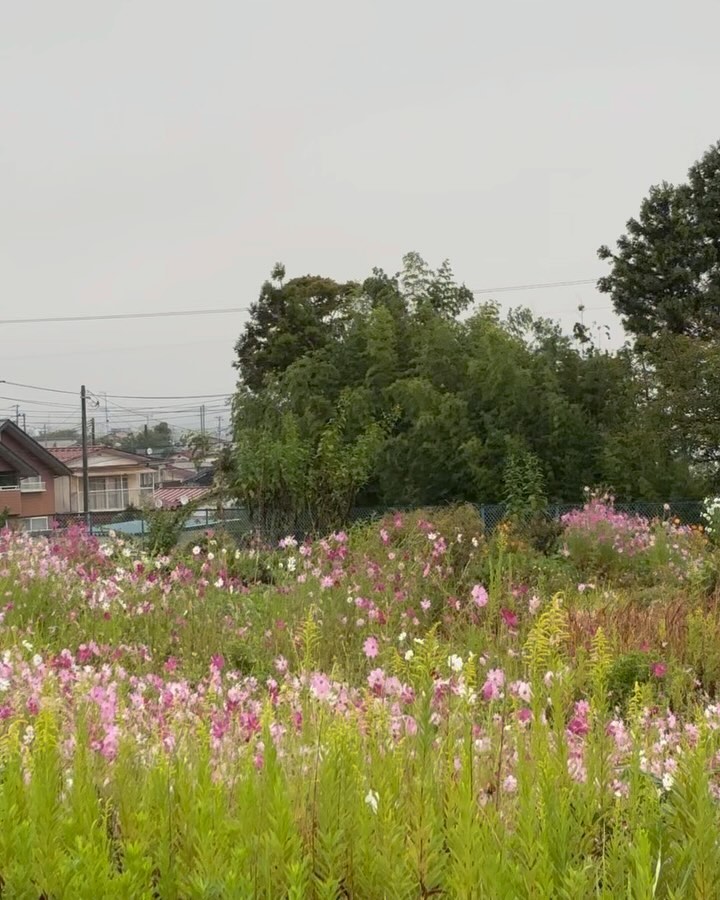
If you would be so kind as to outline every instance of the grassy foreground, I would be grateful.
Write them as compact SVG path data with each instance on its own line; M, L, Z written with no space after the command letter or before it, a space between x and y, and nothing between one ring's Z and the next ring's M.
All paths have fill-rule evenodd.
M375 526L299 546L290 538L274 551L238 550L219 534L170 557L152 559L117 538L101 543L76 531L47 541L7 532L0 537L0 892L6 898L453 898L718 897L720 878L720 709L714 698L720 669L720 626L716 604L716 552L703 533L666 522L649 525L593 500L555 531L504 528L486 539L472 509L391 517Z

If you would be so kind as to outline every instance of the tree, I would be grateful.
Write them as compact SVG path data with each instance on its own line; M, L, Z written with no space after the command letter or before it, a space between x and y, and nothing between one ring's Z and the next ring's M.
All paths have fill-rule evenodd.
M656 372L628 348L616 353L601 352L586 334L580 342L562 333L558 324L518 309L503 319L494 303L479 305L471 316L461 315L471 294L453 280L449 266L434 271L416 254L407 255L400 273L390 276L378 269L354 288L343 309L341 328L335 318L321 324L324 336L299 355L273 367L260 360L261 377L250 386L241 380L233 403L237 496L254 509L259 522L335 522L353 505L379 507L438 504L461 501L492 503L507 499L507 479L534 481L523 503L580 501L586 485L613 483L623 500L694 495L700 489L690 470L690 458L678 443L679 429L668 428L667 416L661 414ZM702 411L701 394L690 408Z
M146 453L147 449L152 449L154 455L167 455L173 447L173 438L171 429L167 422L161 422L155 426L132 432L118 443L118 449L134 453Z
M638 218L629 220L626 233L618 239L616 253L603 246L598 255L612 264L610 274L598 282L600 290L610 294L617 312L633 335L647 376L645 404L652 408L655 421L663 424L662 444L669 447L675 460L694 463L696 476L714 475L720 461L720 379L716 374L720 357L720 142L712 146L690 169L687 182L676 186L665 182L652 188L642 204Z
M43 432L41 436L41 441L75 441L79 443L81 439L80 433L77 429L71 428L67 428Z
M202 462L206 459L209 454L213 444L211 436L205 432L193 432L187 439L187 445L191 459L197 471L201 468Z
M651 188L648 197L642 202L638 218L631 218L627 224L627 232L618 239L616 253L604 246L598 250L600 258L611 262L611 273L598 281L599 291L610 294L616 312L622 316L625 326L639 341L641 346L664 333L709 339L717 335L720 324L720 141L689 169L688 182L676 186L665 182Z
M284 266L278 262L272 270L272 280L263 283L258 301L251 305L249 319L235 346L236 358L234 366L238 371L242 385L248 390L256 392L262 389L268 377L280 375L294 362L306 354L321 349L331 341L339 337L350 308L355 286L351 284L340 284L331 279L308 275L283 283L285 272Z

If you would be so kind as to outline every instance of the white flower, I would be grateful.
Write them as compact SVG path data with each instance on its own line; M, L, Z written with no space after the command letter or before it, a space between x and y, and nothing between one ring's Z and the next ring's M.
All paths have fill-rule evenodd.
M448 665L454 672L458 673L462 671L463 667L463 661L461 657L455 654L453 654L448 657Z
M0 679L0 693L2 693L6 692L9 688L9 680L5 679Z
M31 643L27 641L22 641L22 645L26 650L31 651L33 650L33 647Z
M472 540L472 544L474 548L477 548L479 546L479 542L477 538L473 536Z
M26 729L24 734L23 741L26 745L31 743L33 741L35 734L33 726L29 725Z
M405 641L407 637L406 631L402 631L398 637L398 642L402 642L401 643Z
M414 657L414 653L412 649L408 649L404 654L404 658L406 661L410 661Z
M216 588L221 588L225 585L224 584L222 577L219 577L214 583Z
M370 789L367 794L365 798L365 803L369 806L373 813L377 814L379 800L379 796L377 792L371 789Z
M32 662L35 667L39 667L42 663L43 662L42 658L39 654L35 654L32 659Z
M210 552L207 555L208 560L210 561L214 560L215 556L214 553Z
M193 557L194 556L199 556L201 552L201 548L197 545L195 545L192 550Z
M672 774L668 772L665 772L662 777L662 784L665 791L669 791L672 787L674 782L674 778Z
M290 572L294 572L296 569L296 560L294 557L290 557L287 561L287 570Z

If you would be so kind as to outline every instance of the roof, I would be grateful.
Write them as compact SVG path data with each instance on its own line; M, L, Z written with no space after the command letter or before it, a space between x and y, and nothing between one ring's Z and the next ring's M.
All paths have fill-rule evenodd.
M188 478L186 482L188 485L192 485L206 487L212 486L214 479L214 468L204 468L193 474Z
M196 474L194 469L189 470L187 469L174 466L163 466L162 469L163 477L163 481L182 482L186 482L191 479Z
M210 493L208 488L193 486L179 486L173 487L160 488L154 491L153 498L156 508L172 509L185 504L182 501L191 502L196 501L201 499Z
M103 454L109 454L133 462L141 462L147 466L151 461L150 458L118 449L110 446L102 445L91 445L87 447L88 456ZM49 452L57 459L63 462L71 462L81 458L83 452L82 447L74 446L76 447L64 447L52 448Z
M2 445L3 434L7 434L30 454L40 461L54 474L58 476L64 476L72 474L63 461L46 449L11 420L7 419L0 421L0 446L3 452L3 458L15 466L20 474L37 475L36 471L27 460L23 460L13 451ZM22 467L18 467L18 461Z

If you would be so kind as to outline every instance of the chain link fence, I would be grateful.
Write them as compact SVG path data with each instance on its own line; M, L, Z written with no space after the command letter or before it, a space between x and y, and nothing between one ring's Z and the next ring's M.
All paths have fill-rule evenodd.
M272 545L286 535L292 535L298 540L318 536L311 517L307 515L294 515L291 519L285 516L267 516L263 519L251 516L248 509L237 507L220 511L208 509L194 512L185 523L180 536L180 544L197 540L198 536L210 531L221 531L230 535L239 545L255 539ZM649 519L667 519L685 525L702 524L702 501L673 501L669 503L655 502L615 503L615 510ZM89 523L92 533L101 536L112 532L145 541L150 530L147 520L137 517L137 510L118 514L90 513ZM492 532L506 518L507 508L504 504L476 504L477 510L487 533ZM379 520L390 513L412 511L407 509L371 508L353 508L346 525L350 526ZM85 517L81 514L55 515L51 529L63 531L72 527L85 527ZM580 503L570 504L551 504L544 511L544 516L550 521L559 521L564 514L583 507Z

